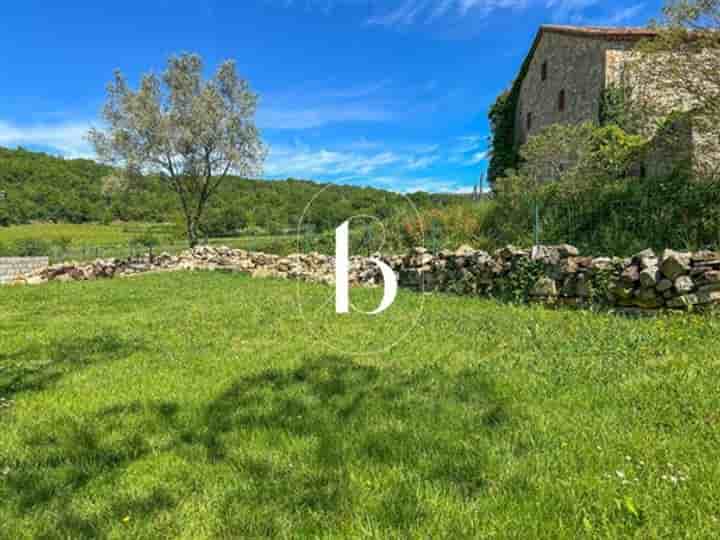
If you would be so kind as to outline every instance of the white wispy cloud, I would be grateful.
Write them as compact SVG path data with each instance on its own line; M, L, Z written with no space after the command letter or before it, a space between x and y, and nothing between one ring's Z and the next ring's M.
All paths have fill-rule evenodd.
M474 176L473 171L479 172L480 164L487 156L485 148L486 136L472 134L453 138L446 144L411 142L390 145L364 139L345 144L340 143L333 148L314 148L296 139L295 144L271 146L265 169L266 176L273 178L296 177L330 182L372 186L399 192L427 191L432 192L462 192L472 190L463 181L447 179L448 165L464 179Z
M268 158L264 168L265 173L273 177L284 177L291 176L307 178L345 178L369 175L388 168L398 171L416 171L426 169L432 165L441 161L441 156L435 153L388 150L376 152L347 151L324 149L312 149L302 144L292 146L271 146Z
M600 0L547 0L545 7L550 11L553 22L569 22L575 24L582 24L584 17L584 13L587 9L600 4Z
M614 9L599 0L547 0L545 6L551 13L551 17L554 22L561 22L584 25L607 26L617 26L625 24L638 18L646 7L646 3L639 3Z
M368 24L372 24L392 27L420 23L428 23L443 17L464 17L470 14L481 17L486 17L498 10L505 9L521 9L526 8L529 0L405 0L400 4L395 6L389 10L372 16L367 19Z
M472 135L467 135L456 137L454 144L451 147L451 152L458 154L467 153L475 150L487 144L488 138L486 135L480 135L470 134Z
M392 83L388 78L380 80L339 85L334 80L304 82L286 89L263 94L263 98L257 113L257 122L260 127L274 129L310 129L336 123L359 122L384 122L393 118L397 109L389 102L385 92Z
M489 151L481 151L473 154L465 163L468 165L476 165L482 162L487 160L489 156Z
M644 2L627 7L621 9L611 14L599 23L611 26L624 24L638 17L643 11L645 7Z
M275 177L292 176L309 178L316 177L327 177L355 175L367 175L383 167L401 162L404 158L394 153L389 151L372 154L363 154L335 151L323 149L316 150L300 147L271 147L267 162L264 168L266 174Z
M358 176L350 178L351 183L356 184L360 183L400 193L428 192L433 193L472 193L473 189L473 185L468 185L456 180L451 180L441 176L435 177L429 176L419 177L415 177L396 175L382 176L364 177Z
M89 123L82 122L55 124L37 124L25 126L8 123L0 120L0 146L14 147L19 146L30 146L39 147L69 158L89 158L93 156L93 152L85 137L90 127Z
M443 19L453 24L462 19L472 17L473 21L486 18L501 10L526 10L532 8L540 8L545 10L549 19L556 23L611 25L618 25L634 19L642 12L645 4L637 4L614 11L603 0L392 0L374 2L367 0L265 0L268 2L290 8L297 8L301 7L307 11L318 11L328 14L342 7L355 6L367 7L372 13L364 18L367 24L395 28L407 27L413 25L435 23ZM606 13L589 16L588 10L601 11L607 7Z
M380 107L360 104L348 105L341 105L324 105L301 107L294 107L290 104L286 107L278 106L271 106L258 109L257 122L261 128L280 129L304 129L320 127L334 123L357 122L373 122L388 121L393 117L392 112Z
M427 155L411 158L409 159L405 167L410 170L415 170L424 169L435 163L439 160L439 155Z

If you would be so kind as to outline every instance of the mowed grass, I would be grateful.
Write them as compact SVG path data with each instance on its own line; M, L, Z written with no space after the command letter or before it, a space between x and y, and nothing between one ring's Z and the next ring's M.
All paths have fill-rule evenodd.
M401 292L395 304L379 317L333 315L332 304L318 308L333 290L323 286L301 285L303 316L297 310L295 283L216 273L174 273L127 279L0 290L0 447L0 535L4 538L488 538L717 538L720 534L720 320L709 315L633 320L611 315L506 305L469 298ZM388 352L353 357L342 350L364 350L393 340L411 328L410 336ZM370 310L380 291L352 290L353 301Z

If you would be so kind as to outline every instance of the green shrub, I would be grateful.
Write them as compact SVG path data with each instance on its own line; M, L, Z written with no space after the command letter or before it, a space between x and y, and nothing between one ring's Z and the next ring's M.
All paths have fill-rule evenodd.
M18 239L13 242L10 248L10 252L12 256L24 257L29 256L44 256L49 255L52 246L51 243L40 239Z

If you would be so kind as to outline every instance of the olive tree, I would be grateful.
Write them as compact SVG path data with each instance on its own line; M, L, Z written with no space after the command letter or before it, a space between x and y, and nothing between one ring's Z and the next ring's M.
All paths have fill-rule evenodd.
M209 202L218 189L231 175L250 176L259 173L266 153L254 121L257 97L250 89L248 83L239 76L234 61L223 62L210 80L203 80L203 62L197 54L184 54L169 58L165 71L160 75L152 73L143 76L137 90L130 89L124 76L117 70L107 89L107 100L102 112L105 129L91 129L88 136L100 160L120 167L128 179L138 179L144 174L157 174L178 196L185 222L188 241L192 247L198 243L200 225Z

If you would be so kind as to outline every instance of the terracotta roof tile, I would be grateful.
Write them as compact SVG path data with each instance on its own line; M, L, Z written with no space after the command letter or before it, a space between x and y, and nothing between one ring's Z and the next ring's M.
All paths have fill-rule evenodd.
M588 26L584 27L578 26L554 25L543 25L539 28L541 32L550 32L576 35L626 39L639 39L657 36L656 32L649 28L627 27L596 27Z

